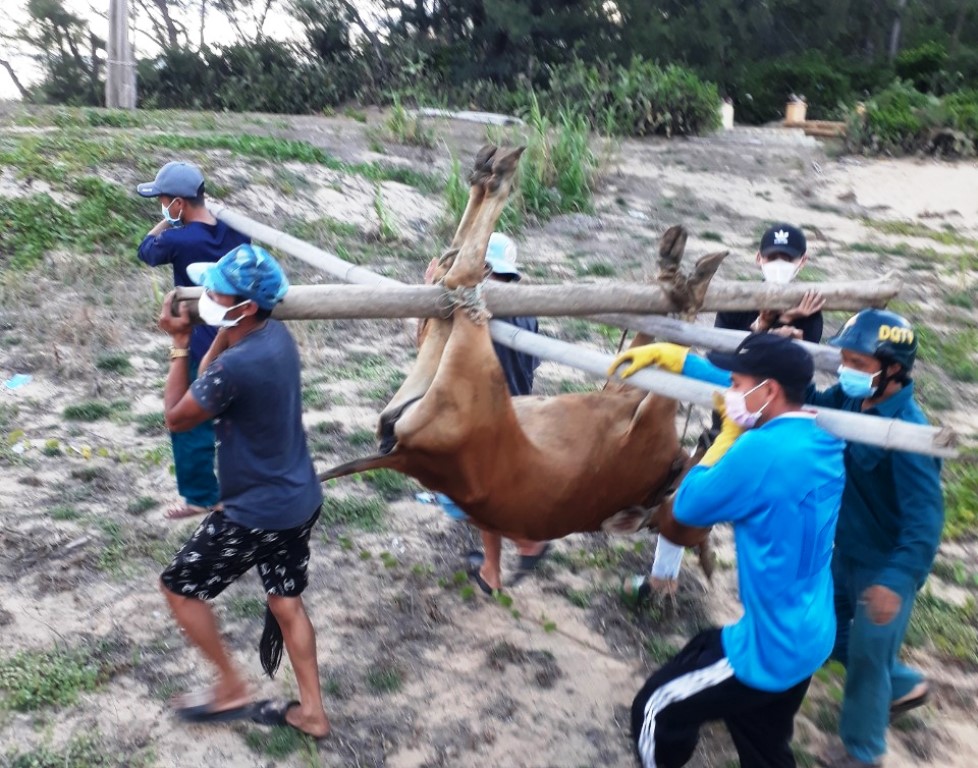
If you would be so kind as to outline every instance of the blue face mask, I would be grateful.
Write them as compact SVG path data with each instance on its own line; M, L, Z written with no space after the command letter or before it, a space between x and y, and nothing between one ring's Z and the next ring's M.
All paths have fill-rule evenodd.
M171 216L169 208L177 199L173 199L169 205L165 206L161 204L162 214L165 220L172 226L179 227L182 223L179 217L175 218Z
M849 397L856 399L864 399L869 397L874 393L876 388L873 383L876 376L880 374L881 370L874 373L867 373L842 365L838 369L838 375L839 383L844 393Z

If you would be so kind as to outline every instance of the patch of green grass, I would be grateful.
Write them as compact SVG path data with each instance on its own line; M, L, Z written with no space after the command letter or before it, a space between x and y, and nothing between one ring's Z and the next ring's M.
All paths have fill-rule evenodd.
M314 385L303 387L302 394L302 402L305 409L326 409L331 403L331 399L328 391Z
M136 498L129 503L126 508L126 512L131 515L136 516L141 515L159 505L158 500L153 497L144 495Z
M945 461L943 473L943 488L945 508L945 520L943 534L944 538L953 539L968 535L973 537L978 531L978 457L973 452L964 454L960 459Z
M42 447L41 451L44 456L51 457L60 456L64 454L57 439L52 438L45 441Z
M101 570L112 573L120 573L122 565L126 558L128 546L128 537L122 526L115 520L103 518L95 518L95 524L104 535L104 544L102 549L99 553L96 565Z
M406 168L380 163L346 163L307 142L263 136L222 134L194 135L163 134L154 137L153 147L166 146L172 151L225 149L239 155L260 158L276 162L295 161L323 166L336 171L357 175L374 182L391 181L405 184L429 193L439 191L442 187L442 182L434 176Z
M375 189L374 204L374 209L378 219L378 232L380 241L384 243L390 243L399 240L400 236L393 218L390 213L384 201L382 193L381 186L378 184Z
M645 640L644 645L646 651L653 662L660 665L664 663L675 655L679 649L672 643L660 637L656 634L652 634Z
M81 513L73 506L65 504L60 504L52 507L48 510L48 514L53 520L62 521L68 521L75 520L81 517Z
M932 574L943 581L967 588L978 589L978 570L972 570L961 560L952 561L940 558L935 563L932 569Z
M163 411L156 411L154 412L139 414L134 417L134 421L136 425L136 430L139 434L146 435L161 435L166 432L165 423L165 419Z
M270 181L271 186L277 190L284 196L294 197L300 190L307 190L313 185L304 174L298 172L278 164L272 165L272 175Z
M906 636L906 643L911 647L917 648L930 646L936 650L939 657L946 661L960 663L972 669L978 669L978 604L973 597L968 597L963 606L957 606L934 595L928 588L917 595Z
M107 353L99 356L96 360L95 365L97 369L104 371L116 373L120 375L128 375L132 373L134 369L128 356L123 353Z
M306 747L306 743L314 743L311 738L302 734L296 729L285 726L280 726L265 730L251 729L246 732L244 736L245 743L253 752L273 758L282 759Z
M87 401L71 405L65 407L62 414L64 418L69 420L90 422L107 418L112 415L113 411L109 404L99 401Z
M585 609L591 606L592 599L591 591L586 590L579 590L569 589L565 596L569 602L579 608Z
M235 595L228 598L225 604L226 610L233 618L243 619L259 618L265 615L266 601L255 596Z
M327 498L323 502L322 521L327 525L346 525L369 531L376 531L383 528L386 505L381 499L374 497L361 497L348 496Z
M392 108L386 123L387 129L392 139L404 145L417 146L431 149L435 146L436 138L434 131L424 122L423 118L416 114L412 115L402 105L399 97L395 95Z
M30 711L49 706L66 706L74 704L81 693L95 690L103 680L104 672L95 648L80 646L74 648L58 647L52 649L22 651L10 657L0 660L0 687L7 692L1 701L3 707L19 711Z
M566 379L561 379L559 386L559 392L563 394L576 393L588 393L594 391L594 386L585 382L579 382Z
M367 684L371 691L376 694L391 693L398 691L403 686L404 678L404 672L394 665L389 663L380 663L367 672L366 679Z
M343 111L344 116L363 124L367 124L367 115L363 110L357 109L351 106L347 106Z
M945 296L945 302L949 305L971 310L974 306L972 292L968 290L961 290L948 293Z
M154 763L152 750L141 750L136 753L126 750L126 755L104 743L97 731L95 733L87 732L74 736L65 744L58 748L47 744L38 746L28 751L8 753L0 762L6 768L144 768Z
M714 231L705 231L700 234L700 238L705 240L719 242L723 243L723 237L721 234Z
M616 273L614 266L605 262L595 262L588 264L580 264L576 266L575 271L578 277L613 277Z
M375 446L377 440L376 431L369 429L356 429L347 436L347 441L351 447Z
M414 482L406 475L391 469L382 468L362 473L362 477L364 481L382 496L385 500L392 500L402 497L414 487Z
M867 226L889 235L908 237L914 237L930 239L943 245L955 245L972 247L978 245L978 241L968 237L963 236L952 230L935 230L920 223L896 220L882 220L866 219L862 222Z
M923 323L914 323L918 338L920 359L932 364L956 380L968 383L978 382L978 359L975 354L978 349L978 327L960 328L948 333L937 333Z

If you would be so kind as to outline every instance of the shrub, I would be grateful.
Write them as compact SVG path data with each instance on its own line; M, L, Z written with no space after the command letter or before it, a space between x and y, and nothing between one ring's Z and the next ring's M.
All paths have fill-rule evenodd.
M578 59L571 63L548 68L549 89L541 94L542 107L551 115L561 109L582 114L593 125L612 135L635 136L658 135L695 135L716 129L719 125L720 98L715 84L703 81L689 69L676 65L662 67L640 57L633 57L627 67L604 62L588 65Z
M875 152L903 153L916 151L927 144L935 118L934 114L939 105L938 99L917 91L909 82L897 80L865 103L865 114L851 118L848 139L850 146L860 150Z
M813 119L827 119L837 115L839 103L852 100L852 88L848 77L834 65L830 65L820 54L807 54L799 57L791 57L762 61L744 68L739 78L738 95L736 99L738 118L748 123L763 123L781 119L784 113L785 103L792 94L804 96L808 106L808 118Z
M896 58L895 67L897 77L903 80L910 81L917 90L924 92L933 92L939 89L939 84L944 67L947 60L947 52L942 44L935 42L929 42L914 48L902 51Z

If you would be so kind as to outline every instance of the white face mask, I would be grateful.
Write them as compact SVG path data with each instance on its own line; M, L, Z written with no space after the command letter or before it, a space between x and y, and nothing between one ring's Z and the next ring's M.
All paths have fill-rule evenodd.
M766 379L745 393L737 392L730 389L725 390L723 394L727 415L735 423L745 429L749 429L755 426L770 401L765 402L759 410L752 412L748 410L746 403L746 396L752 393L769 380Z
M198 313L201 319L206 325L216 327L234 327L240 322L241 317L234 319L225 319L228 312L235 308L240 307L248 303L247 300L226 308L215 301L204 291L201 295L198 302Z
M173 217L170 212L170 208L177 199L173 199L169 205L163 205L161 204L162 214L165 220L172 226L180 226L182 223L180 217Z
M790 261L785 261L781 259L776 259L771 261L765 261L761 263L761 269L765 281L774 284L786 284L790 282L798 272L798 263Z

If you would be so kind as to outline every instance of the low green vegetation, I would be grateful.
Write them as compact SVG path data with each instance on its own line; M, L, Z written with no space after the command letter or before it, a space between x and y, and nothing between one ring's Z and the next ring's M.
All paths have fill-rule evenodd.
M0 706L19 711L30 711L49 706L64 706L74 704L81 693L95 690L104 680L104 670L97 648L82 646L72 647L58 647L46 650L22 651L12 656L0 660L0 687L7 693L0 701Z
M63 409L62 416L68 420L89 422L107 418L112 414L112 409L108 403L97 401L86 401L84 402L67 406Z
M951 539L966 537L975 537L978 533L978 462L975 453L968 453L959 460L950 460L945 463L943 474L943 485L945 509L944 537Z
M402 104L399 96L395 94L386 125L387 131L393 140L402 144L427 148L434 148L436 140L435 133L420 115L409 113Z
M59 748L49 744L43 744L27 751L16 751L7 753L0 761L4 768L146 768L154 763L152 751L148 750L133 751L130 747L116 748L106 744L98 732L87 731L73 737Z
M369 531L376 531L382 529L387 505L378 497L334 496L329 493L323 503L322 516L322 522L328 526L340 525L353 527Z
M959 606L935 596L928 588L917 595L906 636L906 641L909 646L917 648L931 648L936 651L939 657L946 661L959 663L971 669L978 669L978 604L973 596L969 597L963 605Z
M393 663L381 662L368 671L366 677L367 684L371 691L377 694L392 693L400 690L404 681L404 672Z
M414 481L402 473L390 469L382 468L362 473L363 480L386 500L392 500L402 497L412 489L415 485Z
M920 359L933 365L955 380L968 383L978 382L978 358L975 353L978 349L978 328L972 327L960 328L948 333L939 333L932 330L922 323L916 323L915 327L918 334Z

